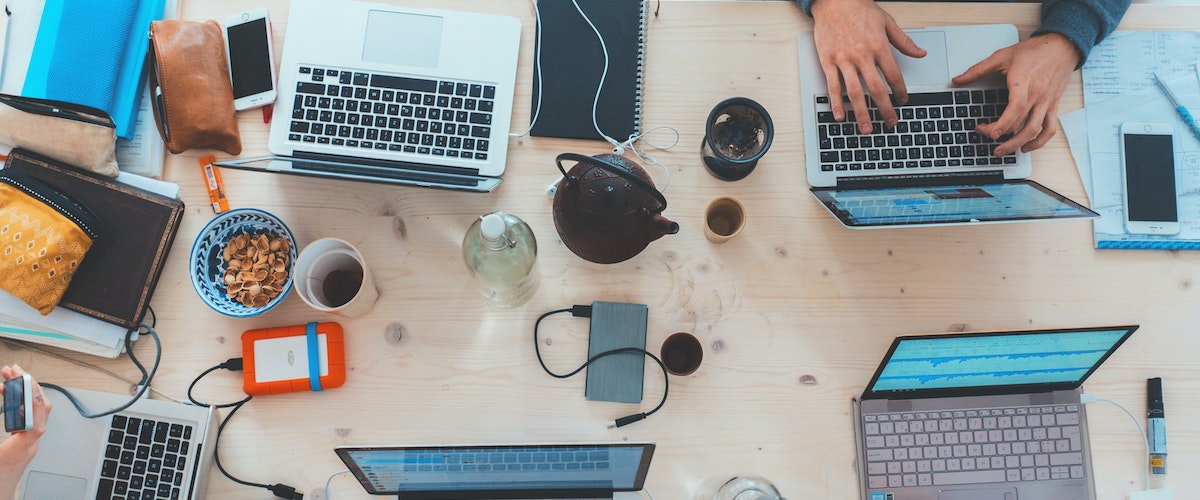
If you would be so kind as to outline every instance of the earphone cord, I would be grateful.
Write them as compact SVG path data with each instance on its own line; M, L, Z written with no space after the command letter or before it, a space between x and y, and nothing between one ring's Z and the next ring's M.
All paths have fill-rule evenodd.
M676 146L681 138L678 130L668 126L655 126L642 133L632 133L623 143L604 133L598 124L597 117L598 102L606 79L609 67L609 53L604 39L598 28L584 12L577 0L572 0L574 7L596 36L601 46L604 62L601 75L593 98L591 118L594 129L601 137L612 145L614 154L621 155L627 149L641 160L658 166L663 170L665 177L660 191L665 191L670 181L670 169L634 145L637 141L644 140L652 149L667 150ZM531 0L535 12L536 30L535 70L536 86L536 101L529 127L522 134L510 134L510 137L522 137L529 135L540 113L542 101L542 82L541 59L542 36L540 10L537 5L537 0ZM676 137L670 146L660 147L643 138L656 129L666 129L672 131Z

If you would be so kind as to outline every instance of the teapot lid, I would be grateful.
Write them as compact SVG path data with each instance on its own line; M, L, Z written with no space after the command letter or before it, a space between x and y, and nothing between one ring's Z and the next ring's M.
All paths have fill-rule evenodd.
M572 180L561 163L565 160L570 160L594 166L620 177L641 189L655 198L659 205L656 209L652 210L651 213L662 213L667 207L667 201L664 196L652 183L648 182L624 167L608 160L595 156L590 156L574 153L562 153L556 157L556 164L565 179ZM623 161L624 158L617 157Z

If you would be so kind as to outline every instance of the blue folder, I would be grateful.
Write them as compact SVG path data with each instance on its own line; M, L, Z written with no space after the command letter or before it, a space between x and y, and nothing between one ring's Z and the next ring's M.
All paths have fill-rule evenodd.
M105 111L113 118L119 138L131 138L137 115L143 82L150 24L152 20L161 19L166 0L46 0L22 92L24 96L59 100L91 106Z

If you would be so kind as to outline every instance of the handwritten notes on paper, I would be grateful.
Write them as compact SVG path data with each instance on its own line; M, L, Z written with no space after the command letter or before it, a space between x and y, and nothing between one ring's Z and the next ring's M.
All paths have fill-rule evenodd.
M1082 179L1092 178L1089 193L1093 209L1102 215L1093 222L1097 248L1200 248L1200 140L1190 134L1169 100L1156 86L1153 74L1158 73L1175 88L1185 105L1193 110L1200 109L1200 82L1197 77L1196 63L1200 58L1200 32L1162 31L1118 31L1094 48L1083 71L1088 153L1089 161L1079 161ZM1119 131L1123 122L1171 123L1175 129L1174 142L1181 226L1179 235L1163 236L1129 234L1124 228Z

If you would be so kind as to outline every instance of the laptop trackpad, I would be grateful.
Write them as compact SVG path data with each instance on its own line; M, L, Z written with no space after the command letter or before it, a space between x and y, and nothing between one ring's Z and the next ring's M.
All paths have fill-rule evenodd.
M39 499L58 498L62 499L73 498L82 498L86 497L87 481L82 478L35 471L31 471L28 475L26 481L26 487L22 498L31 499Z
M974 488L947 490L939 491L938 500L1017 500L1017 493L1015 488L1010 487L1006 488Z
M443 17L371 10L368 15L363 51L363 61L403 66L414 66L432 68L437 67L440 53L440 43L442 39Z
M946 85L950 79L948 64L945 32L941 31L906 31L917 45L927 51L927 56L920 58L913 58L902 54L893 48L893 54L904 77L906 86L911 87L931 85Z

